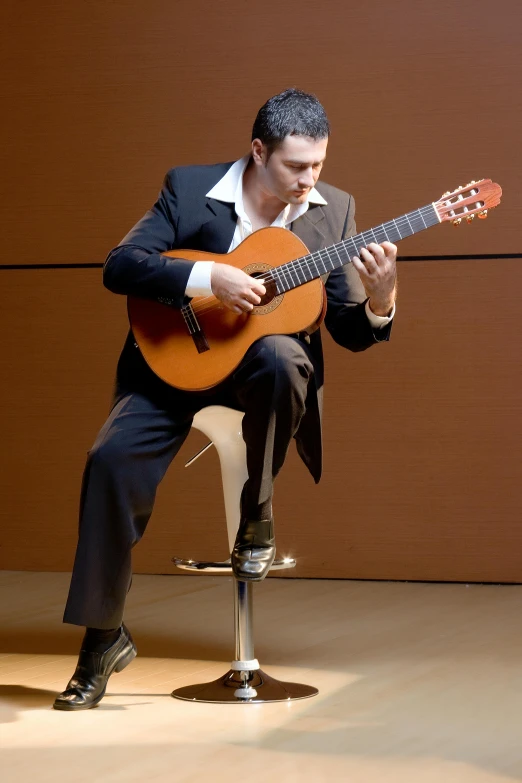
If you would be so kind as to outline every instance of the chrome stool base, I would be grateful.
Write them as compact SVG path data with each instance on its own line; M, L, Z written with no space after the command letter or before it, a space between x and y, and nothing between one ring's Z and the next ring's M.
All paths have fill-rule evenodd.
M178 699L195 702L228 704L229 703L261 703L290 701L312 697L318 694L318 689L311 686L297 683L283 682L269 676L263 670L259 669L252 671L237 671L231 668L225 675L214 681L182 687L173 691L172 696Z

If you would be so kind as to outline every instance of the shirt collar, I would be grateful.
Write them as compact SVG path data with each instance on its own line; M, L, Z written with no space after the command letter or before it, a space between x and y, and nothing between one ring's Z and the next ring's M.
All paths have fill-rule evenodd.
M226 202L238 204L242 207L242 180L244 172L252 155L248 154L243 157L232 164L222 179L218 181L206 195L207 197ZM288 218L290 213L299 212L299 215L295 215L292 219L295 219L306 211L309 203L327 205L327 202L314 187L309 193L305 203L298 205L287 205L283 211L287 211ZM289 208L296 207L296 210ZM306 205L305 209L302 208Z

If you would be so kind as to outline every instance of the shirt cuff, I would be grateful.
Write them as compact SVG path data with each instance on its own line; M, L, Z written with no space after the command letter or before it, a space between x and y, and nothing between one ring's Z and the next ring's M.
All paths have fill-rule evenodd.
M370 308L369 304L369 300L367 300L365 306L365 310L368 318L371 325L374 329L379 329L385 326L390 323L393 318L395 314L395 302L392 308L391 314L388 316L381 316L374 314Z
M206 296L212 294L211 281L211 276L213 261L196 261L193 266L188 279L186 288L185 295L190 297L199 296Z

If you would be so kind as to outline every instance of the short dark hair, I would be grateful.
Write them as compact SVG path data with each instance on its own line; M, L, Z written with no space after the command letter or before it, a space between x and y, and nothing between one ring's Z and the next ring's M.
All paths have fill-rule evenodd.
M267 146L269 156L288 135L297 135L308 136L315 140L327 138L330 133L330 127L324 108L315 95L304 92L295 88L290 88L270 98L260 109L254 123L252 133L252 140L258 138Z

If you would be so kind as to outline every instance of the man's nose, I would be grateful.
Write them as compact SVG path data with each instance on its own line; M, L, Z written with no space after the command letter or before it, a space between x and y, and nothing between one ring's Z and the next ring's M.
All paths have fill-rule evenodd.
M315 183L314 182L313 172L311 168L302 172L299 181L300 186L304 188L307 187L313 187Z

